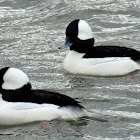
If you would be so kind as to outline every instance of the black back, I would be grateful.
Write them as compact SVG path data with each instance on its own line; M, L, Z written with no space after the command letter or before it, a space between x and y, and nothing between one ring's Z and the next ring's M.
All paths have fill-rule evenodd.
M112 57L129 57L133 60L136 61L140 60L140 52L136 50L130 48L117 46L95 46L97 47L93 47L93 48L88 50L88 52L82 57L85 58L97 58Z
M84 108L79 104L77 103L80 103L68 96L57 93L52 92L44 90L31 90L31 86L28 82L28 84L17 90L2 90L2 96L3 100L11 102L28 102L42 104L44 103L53 104L57 105L61 107L66 106L75 106L80 108Z

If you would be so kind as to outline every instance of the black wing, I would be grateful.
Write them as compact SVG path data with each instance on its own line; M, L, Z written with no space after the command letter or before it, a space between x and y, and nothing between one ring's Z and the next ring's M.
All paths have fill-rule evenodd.
M92 50L91 50L84 55L83 58L97 58L112 57L129 57L133 60L135 61L140 60L140 52L136 50L129 48L117 46L95 46L97 47L93 47Z
M68 96L61 94L48 91L44 90L31 90L31 86L29 82L28 84L17 90L1 90L1 92L3 100L11 102L29 102L41 104L45 103L58 105L58 106L62 107L63 106L76 106L80 108L85 108L83 107L79 104L79 102Z
M62 94L56 93L50 91L42 90L33 90L32 92L32 96L30 96L32 101L33 102L41 104L42 103L48 103L58 105L61 107L64 106L77 106L81 108L83 108L79 103L79 102L72 98L68 96Z

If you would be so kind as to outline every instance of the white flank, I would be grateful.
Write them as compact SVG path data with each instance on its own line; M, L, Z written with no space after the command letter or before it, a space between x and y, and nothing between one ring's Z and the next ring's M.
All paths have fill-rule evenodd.
M137 63L129 58L130 57L115 57L97 58L83 58L84 54L85 53L79 53L75 51L70 51L66 57L63 64L64 69L71 73L76 74L92 75L99 76L118 76L127 74L138 69L139 67Z

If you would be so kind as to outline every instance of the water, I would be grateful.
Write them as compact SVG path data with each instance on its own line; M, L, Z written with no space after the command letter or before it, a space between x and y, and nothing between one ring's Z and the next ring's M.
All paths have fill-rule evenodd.
M77 99L88 111L94 113L95 115L108 120L108 122L103 122L92 119L83 120L75 122L56 121L46 122L39 122L17 126L6 127L0 126L0 140L42 140L46 139L59 140L99 140L106 139L104 140L140 139L140 91L140 72L138 71L122 77L109 77L111 78L85 76L68 74L62 67L62 63L69 50L58 50L58 48L65 38L65 28L72 20L80 18L86 20L91 25L95 39L97 45L105 44L126 46L135 49L140 50L140 0L134 0L129 1L125 0L99 0L101 1L91 0L87 1L83 0L57 0L53 1L45 0L0 0L0 63L0 68L7 66L18 67L28 74L33 87L37 89L43 89L54 90Z

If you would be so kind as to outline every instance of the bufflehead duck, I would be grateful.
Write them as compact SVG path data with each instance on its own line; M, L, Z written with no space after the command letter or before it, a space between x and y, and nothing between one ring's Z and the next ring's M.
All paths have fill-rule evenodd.
M82 106L75 100L65 95L44 90L35 90L31 89L31 84L29 83L29 79L27 75L22 71L16 68L6 67L0 70L0 125L14 125L32 122L37 121L44 121L42 120L48 121L56 119L74 120L87 115L87 113L83 106Z
M93 37L91 28L86 21L77 19L71 22L66 29L66 39L64 43L62 44L60 48L70 47L70 51L66 57L63 63L63 65L64 69L71 73L76 74L92 75L99 76L118 76L125 75L136 70L140 69L140 52L136 50L124 47L116 46L94 46L94 39Z

